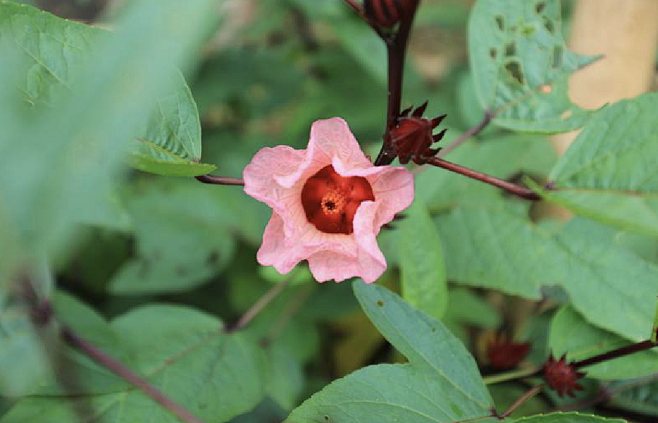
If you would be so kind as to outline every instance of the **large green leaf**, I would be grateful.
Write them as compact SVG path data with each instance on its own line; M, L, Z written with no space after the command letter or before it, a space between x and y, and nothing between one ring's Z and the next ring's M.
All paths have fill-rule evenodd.
M0 5L0 36L20 48L28 62L28 69L19 86L27 103L34 106L56 107L66 95L78 92L75 80L88 62L95 59L100 53L98 49L112 35L107 31L62 19L28 6L2 1ZM195 176L213 171L215 166L195 163L201 158L201 131L199 118L195 102L183 77L179 72L171 75L169 93L158 97L155 109L137 132L131 151L131 164L141 170L175 176Z
M629 342L611 333L593 326L589 323L571 307L565 306L554 317L551 324L549 339L549 345L554 355L559 356L566 352L568 360L581 360L606 351L622 347L629 344ZM626 379L645 376L658 372L658 354L651 351L645 351L630 356L604 362L596 365L583 368L589 377L601 379Z
M655 308L654 300L658 287L658 267L640 258L626 248L609 239L608 230L583 219L575 219L555 233L533 223L526 217L510 211L503 206L467 206L459 207L436 219L442 236L449 280L496 289L515 295L539 298L541 285L562 285L569 295L572 305L591 323L634 341L645 340L650 332Z
M15 122L5 126L0 134L0 199L3 221L17 232L13 238L18 241L11 244L1 243L30 254L53 251L58 247L70 245L69 235L77 222L104 207L110 194L108 188L121 169L121 161L133 136L146 121L157 96L166 90L177 72L173 66L187 62L213 14L209 13L212 2L208 0L185 2L145 0L134 5L117 24L113 34L98 42L95 57L74 73L71 92L57 101L57 107L34 111L28 115L19 113L21 103L14 101L9 84L17 80L0 78L0 115L9 117ZM27 63L27 68L39 67L40 57L34 58L27 54L22 62L15 59L16 51L28 48L30 43L43 55L74 54L76 49L55 35L48 35L51 26L66 34L76 29L66 22L31 8L2 2L2 15L10 14L10 22L23 22L11 30L16 42L2 42L5 75ZM32 23L33 19L44 23L45 28ZM172 20L186 24L171 25Z
M487 421L493 404L472 357L464 347L442 324L423 312L412 308L399 297L382 287L357 282L353 285L357 297L367 315L384 336L402 353L409 359L410 364L398 365L380 365L363 368L342 379L333 382L293 411L286 421L292 423L318 422L369 421L376 415L379 422L437 423L463 420L481 417L483 422Z
M260 347L240 334L227 335L222 332L222 324L215 318L191 309L176 306L152 305L135 310L117 318L112 325L119 335L123 344L133 357L132 364L135 370L166 395L203 419L222 422L251 409L262 399L265 390L267 370L264 354ZM83 422L97 421L99 415L116 423L142 421L178 422L177 418L138 390L133 389L116 393L96 395L80 395L72 402L60 397L28 397L18 402L1 421L5 423L31 422L64 423L79 421L74 408L90 413Z
M644 95L632 100L626 100L607 107L598 113L585 128L551 172L550 179L555 191L539 191L549 200L562 204L577 213L621 228L658 237L658 150L658 125L655 118L655 112L658 108L658 94L653 93Z
M471 13L468 29L469 43L469 55L477 93L483 107L497 114L494 123L511 129L547 133L573 130L583 125L591 114L572 104L567 94L568 78L571 73L595 60L569 52L562 35L560 4L559 0L478 0Z
M217 273L231 260L235 247L234 233L244 233L263 226L256 215L250 213L251 209L243 206L243 193L236 189L218 189L192 181L173 179L156 181L143 181L134 185L126 197L126 205L135 223L135 232L139 257L126 263L115 276L111 283L112 292L122 294L136 294L174 292L187 290L204 282Z
M411 305L438 319L442 317L448 304L448 295L444 261L438 231L434 228L432 220L426 207L418 197L413 205L405 211L405 217L400 224L399 235L399 257L403 298Z

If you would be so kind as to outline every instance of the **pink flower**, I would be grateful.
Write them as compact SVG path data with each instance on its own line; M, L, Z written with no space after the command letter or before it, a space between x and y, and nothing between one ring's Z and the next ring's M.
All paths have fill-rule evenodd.
M311 271L317 281L322 282L333 279L338 282L357 276L369 283L374 282L386 270L386 261L377 244L376 238L382 226L392 220L396 214L412 204L414 193L412 174L403 167L381 166L375 167L366 157L343 119L334 118L314 122L307 150L296 150L287 146L261 149L244 170L245 193L272 207L272 215L263 235L263 242L257 254L257 260L263 266L273 266L282 274L289 273L301 260L307 260Z

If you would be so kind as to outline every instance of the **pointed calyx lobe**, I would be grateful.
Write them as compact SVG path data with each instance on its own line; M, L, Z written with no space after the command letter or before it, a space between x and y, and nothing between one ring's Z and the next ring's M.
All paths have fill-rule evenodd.
M566 355L563 355L559 360L555 360L552 353L544 365L544 377L549 386L561 396L565 394L574 397L574 390L581 390L584 388L578 383L578 379L582 378L586 374L578 371L572 363L566 361Z
M442 122L446 115L442 115L433 119L427 119L422 117L427 105L427 101L424 104L417 108L409 115L411 108L404 110L398 119L396 124L388 133L388 141L389 147L392 151L399 159L400 163L407 164L410 160L417 164L421 164L425 163L427 159L436 155L440 149L431 149L432 144L441 140L446 133L446 129L433 136L434 129Z
M386 28L391 27L403 20L411 17L416 7L419 0L364 0L364 4L365 16L373 23L381 27Z

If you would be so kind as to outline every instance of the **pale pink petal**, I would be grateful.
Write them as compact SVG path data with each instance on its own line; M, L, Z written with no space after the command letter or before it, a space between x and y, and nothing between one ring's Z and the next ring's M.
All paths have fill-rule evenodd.
M357 260L358 258L359 276L367 283L371 283L377 280L386 269L387 265L384 257L378 246L376 239L376 234L379 228L375 228L375 217L378 211L379 206L377 202L365 201L360 206L354 218L354 236L358 245L358 249Z
M296 173L304 161L306 155L304 150L296 150L288 146L277 146L273 148L264 148L259 151L245 168L243 172L243 178L245 182L245 186L244 191L249 195L273 207L289 194L286 189L277 182L277 178L282 178Z
M331 251L322 251L312 255L308 258L309 268L315 279L319 282L324 282L332 279L338 282L354 277L359 276L358 260L354 257L347 256Z
M410 206L414 198L414 181L413 174L406 169L401 167L397 167L379 166L385 170L377 175L367 178L371 185L378 207L374 220L375 233L378 233L381 226L391 221L395 215Z
M312 155L313 161L322 163L331 164L334 159L337 159L353 168L369 168L373 167L372 163L368 160L354 136L351 132L346 122L340 118L330 118L332 119L320 120L313 123L311 130L308 152Z

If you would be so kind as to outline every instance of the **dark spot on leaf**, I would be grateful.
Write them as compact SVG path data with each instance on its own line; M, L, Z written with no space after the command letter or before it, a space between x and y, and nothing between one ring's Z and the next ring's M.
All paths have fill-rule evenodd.
M495 20L498 27L501 31L505 31L505 22L503 16L499 15L497 15L496 17L495 15Z
M146 278L148 273L151 266L151 264L149 260L143 260L141 263L138 274L140 278Z
M511 57L516 55L516 44L513 42L512 42L505 45L505 56L507 57Z
M562 63L563 50L562 46L556 45L553 50L553 56L552 67L556 69L561 67Z
M552 34L556 33L555 32L555 25L553 21L547 17L544 17L543 20L544 28L545 26L546 30Z
M377 304L379 307L383 307L384 306L384 302L380 300L379 301L378 299Z
M183 266L177 266L175 270L176 275L181 276L186 276L188 273L188 269Z
M329 421L329 416L325 415L324 417L325 421Z
M436 328L433 327L431 330L434 334L436 332Z
M529 37L533 35L535 33L536 29L534 25L527 25L522 28L522 34L527 37Z
M505 68L508 72L510 76L520 84L523 85L525 81L524 82L524 78L523 71L519 62L515 60L505 63Z
M497 50L495 48L491 48L489 51L489 54L492 59L496 59L497 54Z
M219 253L216 251L212 251L209 255L206 261L207 265L210 266L216 266L219 260Z
M537 13L538 14L542 14L545 8L546 4L544 2L540 2L536 5L535 9Z

